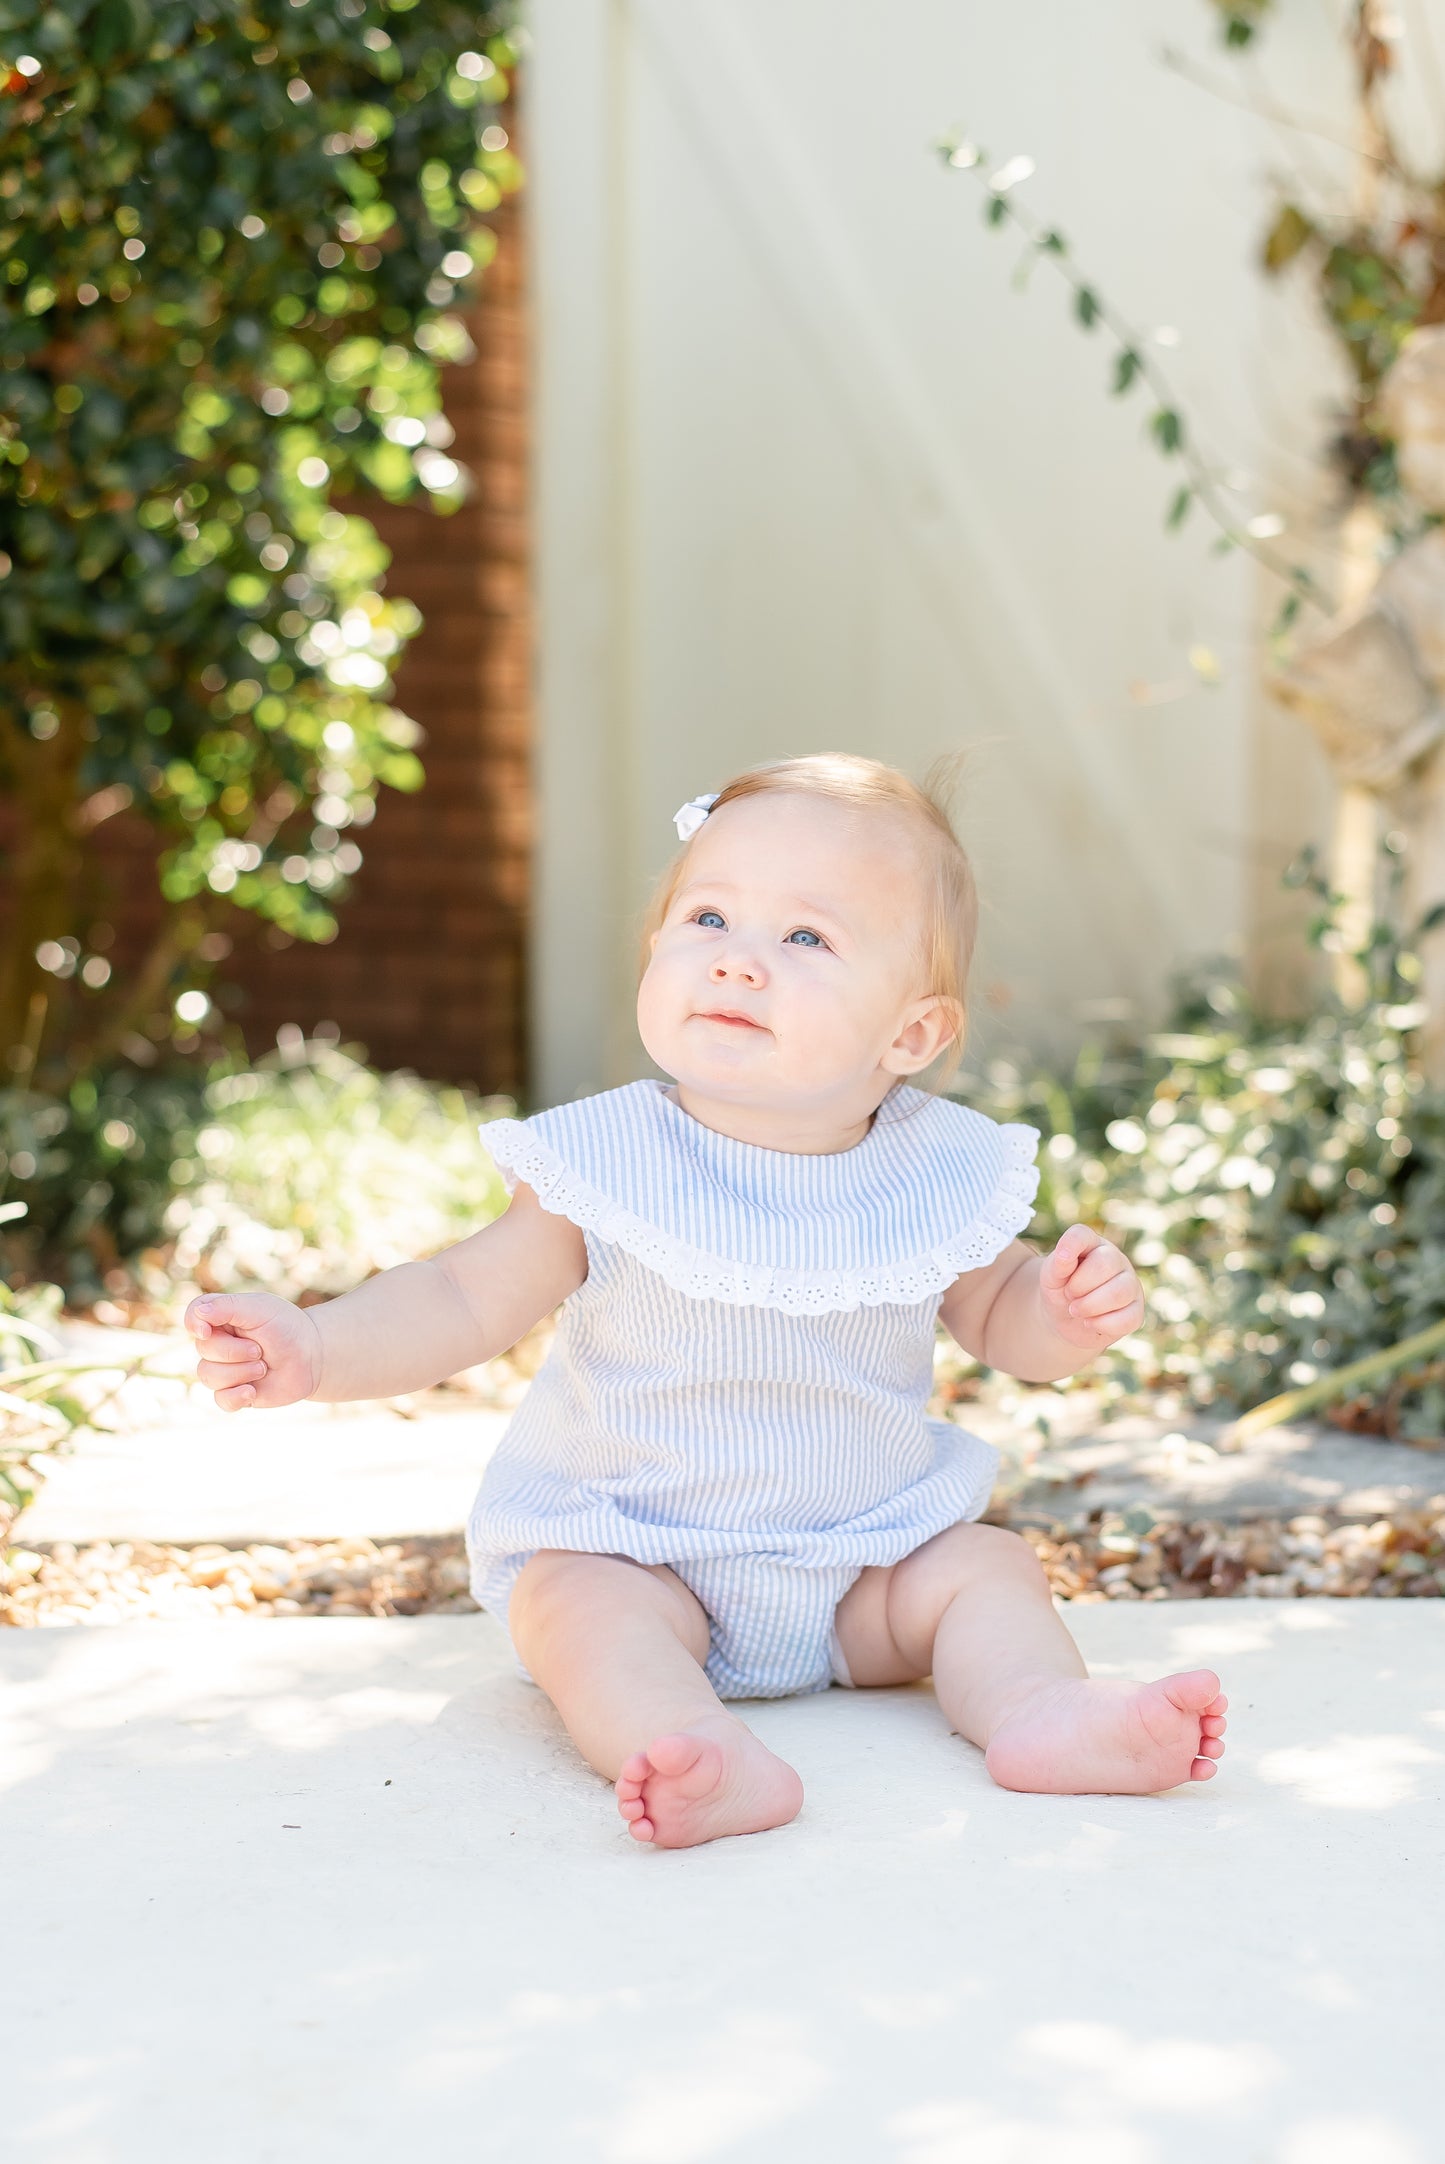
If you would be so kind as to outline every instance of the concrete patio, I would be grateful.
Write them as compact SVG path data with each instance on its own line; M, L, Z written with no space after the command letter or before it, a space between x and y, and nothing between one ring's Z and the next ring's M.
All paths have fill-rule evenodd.
M446 1389L377 1404L304 1404L261 1414L226 1416L194 1382L195 1352L186 1338L68 1323L65 1348L80 1358L145 1358L148 1370L127 1382L96 1428L82 1432L67 1451L46 1461L46 1480L22 1524L27 1542L107 1540L199 1541L452 1533L466 1518L483 1468L511 1416L507 1407ZM1445 1490L1445 1453L1375 1437L1352 1436L1318 1423L1280 1427L1231 1449L1224 1420L1190 1414L1177 1433L1169 1419L1105 1411L1090 1394L1013 1389L959 1410L961 1419L1001 1449L998 1495L1044 1517L1145 1504L1155 1509L1233 1520L1271 1511L1285 1515L1327 1508L1360 1519L1422 1503ZM1046 1443L1037 1430L1042 1415L1052 1431Z
M1445 1615L1439 1602L1233 1602L1077 1608L1069 1618L1096 1673L1216 1665L1230 1694L1230 1753L1217 1780L1147 1799L1021 1797L993 1788L975 1751L943 1732L926 1688L761 1706L757 1726L804 1771L806 1813L785 1831L670 1855L637 1851L540 1696L515 1677L497 1625L483 1617L10 1632L0 1638L7 1913L4 2003L8 2151L18 2164L152 2164L203 2152L224 2164L329 2164L435 2153L626 2164L1055 2164L1433 2164L1439 2154L1437 1905L1445 1834Z

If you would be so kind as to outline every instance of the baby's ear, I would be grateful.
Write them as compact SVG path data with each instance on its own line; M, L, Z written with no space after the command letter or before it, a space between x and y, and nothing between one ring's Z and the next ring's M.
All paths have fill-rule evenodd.
M961 1020L956 1003L941 996L932 996L920 1004L899 1032L882 1064L886 1070L902 1075L919 1072L930 1065L960 1033Z

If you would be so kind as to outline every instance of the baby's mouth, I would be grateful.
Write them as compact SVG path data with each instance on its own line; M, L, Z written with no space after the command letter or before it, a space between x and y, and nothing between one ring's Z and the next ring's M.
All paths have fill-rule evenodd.
M735 1010L704 1010L698 1012L696 1018L726 1025L740 1029L767 1033L764 1025Z

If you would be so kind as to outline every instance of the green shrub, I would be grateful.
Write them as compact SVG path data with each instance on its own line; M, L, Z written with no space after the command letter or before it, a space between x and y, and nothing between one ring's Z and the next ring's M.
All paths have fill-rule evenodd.
M1225 973L1193 985L1182 998L1174 1026L1137 1047L1087 1048L1072 1078L1036 1074L1020 1063L998 1062L969 1094L997 1115L1030 1119L1045 1134L1036 1236L1051 1242L1070 1221L1092 1222L1125 1245L1150 1287L1146 1329L1112 1356L1117 1381L1181 1387L1196 1404L1245 1405L1404 1339L1445 1312L1445 1091L1424 1081L1414 1051L1424 1009L1410 999L1415 957L1377 941L1375 997L1356 1012L1326 1011L1292 1026L1260 1015ZM1420 1439L1445 1434L1443 1377L1427 1368L1356 1408L1356 1416Z
M129 1351L111 1359L64 1355L51 1327L58 1319L63 1298L59 1287L41 1284L18 1291L0 1282L0 1553L15 1517L30 1503L44 1475L43 1458L61 1449L107 1405L128 1376L144 1368L144 1357ZM17 1205L0 1211L0 1223L18 1214Z
M477 223L518 175L494 108L508 88L506 8L480 0L0 0L0 776L22 819L0 965L0 1074L64 1073L111 1050L206 977L219 923L244 910L302 938L327 938L379 785L418 787L417 729L388 704L394 658L419 621L413 608L379 593L386 557L367 521L330 505L333 494L367 487L397 499L421 485L441 508L458 502L463 481L439 409L438 366L468 351L452 301L488 256L494 236ZM88 834L127 805L155 828L165 917L151 956L121 984L89 934L104 910L85 860ZM179 1017L192 1042L206 1002L195 991Z
M77 1078L66 1091L53 1095L17 1089L0 1091L0 1192L24 1205L23 1215L0 1231L0 1247L9 1277L59 1278L71 1300L83 1304L99 1296L107 1271L163 1241L165 1214L174 1193L174 1168L193 1154L195 1132L205 1117L205 1070L185 1067L154 1075L123 1065Z
M207 1118L188 1153L171 1168L176 1190L164 1228L174 1240L173 1271L223 1289L251 1281L289 1297L343 1291L373 1271L414 1259L478 1230L503 1210L506 1190L479 1142L477 1122L512 1105L424 1082L406 1073L379 1074L340 1049L315 1044L299 1055L279 1055L255 1068L216 1079L207 1090Z
M246 1280L289 1296L343 1290L369 1273L464 1237L500 1213L506 1194L478 1140L478 1122L510 1106L400 1073L380 1075L334 1045L299 1043L252 1068L147 1076L126 1068L78 1081L63 1097L0 1092L0 1191L25 1213L0 1232L11 1277L54 1275L78 1305L129 1282L162 1299L177 1279L224 1287Z

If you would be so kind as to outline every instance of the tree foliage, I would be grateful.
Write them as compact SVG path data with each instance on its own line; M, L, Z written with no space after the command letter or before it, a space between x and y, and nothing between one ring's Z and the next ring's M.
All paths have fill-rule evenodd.
M1312 196L1295 189L1280 192L1261 244L1261 263L1273 275L1298 267L1312 275L1320 313L1348 368L1355 396L1332 445L1334 460L1350 487L1392 503L1399 490L1393 447L1378 407L1379 388L1412 329L1445 321L1445 160L1419 161L1403 144L1394 97L1414 56L1402 22L1381 0L1351 0L1341 27L1351 75L1357 182L1344 205L1333 191ZM1227 44L1252 44L1271 10L1271 0L1210 0L1223 19ZM1428 45L1428 25L1413 24L1409 35L1418 32Z
M421 487L445 510L465 489L440 409L438 369L469 350L452 308L495 245L482 220L519 176L498 113L514 60L503 6L474 0L0 0L0 777L21 811L7 952L0 953L0 1051L19 1080L73 1068L181 1005L181 1034L193 1036L217 926L239 909L303 938L326 939L378 786L417 787L416 727L390 704L393 659L419 622L412 607L379 592L386 556L369 524L331 499L367 487L396 500ZM123 988L86 941L98 905L86 853L95 826L131 806L155 827L166 928L143 969Z

